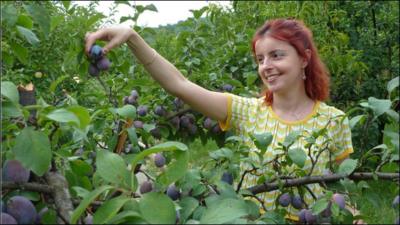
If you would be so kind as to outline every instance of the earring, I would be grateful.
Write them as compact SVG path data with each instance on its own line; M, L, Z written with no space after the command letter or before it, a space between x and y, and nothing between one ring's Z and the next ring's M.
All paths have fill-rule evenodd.
M305 80L306 80L306 76L304 70L303 71L302 79Z

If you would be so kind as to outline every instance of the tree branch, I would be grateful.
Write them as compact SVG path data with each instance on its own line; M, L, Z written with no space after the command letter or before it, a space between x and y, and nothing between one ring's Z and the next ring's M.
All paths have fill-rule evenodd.
M22 190L33 191L42 193L51 194L53 193L53 189L51 186L37 183L25 183L7 182L3 182L1 183L2 189L18 189Z

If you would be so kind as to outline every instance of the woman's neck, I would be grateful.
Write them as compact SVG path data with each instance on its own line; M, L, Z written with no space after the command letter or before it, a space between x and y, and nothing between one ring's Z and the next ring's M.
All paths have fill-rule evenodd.
M307 96L305 92L300 94L292 92L291 93L287 93L283 95L279 94L274 94L273 99L272 108L277 115L281 118L288 121L296 121L301 120L308 116L313 110L315 102Z

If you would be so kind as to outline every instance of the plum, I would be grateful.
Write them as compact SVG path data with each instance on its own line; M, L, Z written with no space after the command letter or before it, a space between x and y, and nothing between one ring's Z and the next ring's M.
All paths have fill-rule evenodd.
M18 182L26 182L29 180L30 176L30 170L27 169L23 167L21 163L17 160L9 160L5 162L5 163L2 170L2 175L3 181Z
M154 138L158 139L161 139L162 135L161 134L161 130L157 127L153 128L151 131L150 129L150 133Z
M197 129L198 129L196 125L194 124L189 124L188 131L189 129L189 133L192 135L195 135L197 133Z
M317 216L311 213L313 212L310 210L306 210L304 216L307 224L313 224L317 222Z
M219 126L219 124L217 124L213 126L212 131L214 134L220 134L222 131Z
M22 196L14 196L9 199L7 206L7 213L14 217L18 224L33 224L35 221L37 216L37 212L35 207L32 202L28 199Z
M10 215L6 213L2 212L1 212L0 216L1 222L0 220L0 224L18 224L14 217L13 217Z
M139 116L145 116L147 113L148 107L146 105L142 105L138 107L138 111L137 112Z
M189 128L190 122L189 117L185 116L187 115L182 115L180 118L180 124L182 127Z
M110 63L109 59L105 57L101 57L96 63L96 67L100 70L101 70L105 71L109 69L111 63Z
M177 98L176 97L173 101L174 105L176 110L180 109L184 104L184 103L181 99Z
M180 193L178 189L176 188L175 184L171 184L167 189L167 195L174 201L178 199L179 199L180 195Z
M166 113L166 111L164 107L162 106L156 106L155 110L154 111L156 115L160 116L164 116Z
M151 192L153 190L153 186L152 182L148 181L144 181L140 186L140 193L143 194L148 193L146 192Z
M229 84L224 84L226 85L223 85L222 89L227 92L231 92L233 90L233 86Z
M93 224L93 216L90 214L88 214L84 219L83 223L84 221L84 224Z
M130 95L135 99L138 99L139 95L137 90L133 89L135 90L132 90Z
M306 222L305 214L307 210L308 209L303 209L298 213L299 221L300 223L305 224Z
M143 122L139 120L135 120L133 123L134 127L138 129L139 128L143 128L144 123Z
M284 193L279 197L278 201L281 206L286 207L290 204L291 200L291 197L289 193Z
M211 118L207 117L203 122L203 127L209 130L211 129L213 124L213 120Z
M103 49L98 45L93 45L90 50L90 58L94 59L96 61L100 59L103 55Z
M127 97L127 103L131 105L136 105L137 103L137 101L135 97L131 95Z
M340 209L344 209L345 207L345 200L344 196L338 193L334 193L336 194L333 194L332 199L332 201L336 203L339 207Z
M329 202L328 205L320 214L322 217L330 217L332 215L331 208L332 202Z
M225 182L231 185L233 184L233 177L232 173L228 172L224 172L221 178L221 181Z
M171 123L175 128L175 129L179 130L180 126L180 118L177 116L176 116L171 119Z
M91 63L90 63L88 71L91 76L95 77L99 76L100 72L100 71L96 66L95 64Z
M303 203L301 197L298 195L296 195L292 197L291 201L291 205L296 209L301 209L303 205Z
M157 153L154 158L154 162L157 167L160 168L164 166L166 162L166 160L162 153Z

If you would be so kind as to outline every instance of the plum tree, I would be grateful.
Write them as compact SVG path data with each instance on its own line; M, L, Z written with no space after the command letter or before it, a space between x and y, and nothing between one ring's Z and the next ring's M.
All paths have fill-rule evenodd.
M154 157L154 162L157 167L160 168L164 166L166 162L166 160L162 153L157 153Z
M100 72L100 71L96 66L95 64L91 63L90 64L88 70L88 71L91 76L95 77L99 76Z
M103 56L103 51L102 47L101 47L98 45L93 45L90 50L90 58L91 58L97 61L98 60Z
M103 57L100 58L96 63L96 67L100 70L101 70L105 71L109 69L111 63L110 63L109 59L103 56Z
M166 192L169 197L174 201L180 198L180 193L178 189L176 188L175 184L172 184L168 186L167 191L168 192Z
M139 189L141 194L146 194L144 193L151 192L153 190L153 186L152 182L145 180L147 181L145 181L141 184Z
M35 207L31 201L25 197L21 196L13 196L8 200L7 207L7 213L14 217L18 224L33 224L35 221L37 216L37 212Z
M296 209L301 209L303 207L303 203L301 197L298 195L296 195L292 197L291 201L291 205Z
M1 212L0 217L0 224L18 224L14 217L10 216L12 215L6 214L8 213Z
M284 193L279 197L278 201L281 206L285 207L289 206L289 205L291 202L291 197L289 193Z
M138 111L137 112L139 116L145 116L147 114L148 108L146 105L141 105L138 107Z
M222 175L221 180L222 181L227 183L231 185L233 184L233 177L232 173L228 172L224 172Z
M333 194L332 199L332 201L338 205L340 209L344 209L345 207L345 199L343 195L338 193L334 193L336 194Z
M27 169L23 167L21 163L17 160L10 160L6 161L2 169L2 175L3 181L18 182L26 182L29 180L30 174L30 170Z

